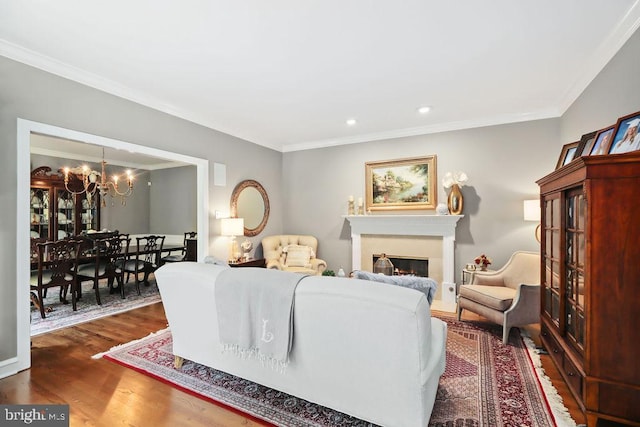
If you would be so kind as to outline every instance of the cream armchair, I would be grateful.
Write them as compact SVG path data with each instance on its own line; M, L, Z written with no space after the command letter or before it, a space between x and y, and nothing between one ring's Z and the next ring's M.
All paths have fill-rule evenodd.
M540 322L540 258L538 253L521 251L514 253L506 264L499 270L492 272L475 272L471 284L461 286L458 299L457 318L460 320L463 309L476 313L495 323L503 325L503 343L508 344L510 328Z
M317 244L317 238L307 235L277 235L266 237L262 240L263 253L266 263L266 268L271 268L314 275L321 275L327 266L326 261L316 258Z

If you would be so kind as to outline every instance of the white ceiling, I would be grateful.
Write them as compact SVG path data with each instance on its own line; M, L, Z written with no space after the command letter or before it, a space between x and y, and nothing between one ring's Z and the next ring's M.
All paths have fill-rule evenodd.
M0 5L0 54L180 117L277 150L286 151L560 116L640 25L640 0L459 0L455 1L415 0L307 0L228 0L114 0L106 2L79 0L1 0ZM421 106L432 106L430 114L420 115L415 110ZM344 122L351 117L359 122L350 128Z

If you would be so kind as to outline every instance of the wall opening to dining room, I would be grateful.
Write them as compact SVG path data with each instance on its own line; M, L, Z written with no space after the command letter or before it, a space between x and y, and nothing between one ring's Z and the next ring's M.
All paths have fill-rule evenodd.
M30 368L30 305L28 292L25 292L25 284L29 282L30 270L29 255L30 251L29 244L30 225L29 206L31 138L33 134L46 135L78 142L121 150L171 161L177 161L196 167L196 201L198 244L198 259L202 260L208 253L209 241L209 226L208 201L209 195L208 160L175 153L99 136L23 119L17 119L17 205L16 209L17 219L16 259L17 315L17 370Z

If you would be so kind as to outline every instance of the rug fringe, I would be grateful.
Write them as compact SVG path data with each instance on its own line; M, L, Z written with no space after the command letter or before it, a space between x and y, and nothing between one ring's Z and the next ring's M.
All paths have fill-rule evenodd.
M571 416L568 410L564 404L562 398L553 385L550 379L544 371L539 355L536 351L536 346L526 330L520 329L522 338L527 348L530 358L532 362L540 383L546 396L549 405L556 422L559 427L575 427L578 426Z
M98 353L90 357L93 359L100 359L111 352L125 348L136 344L144 340L155 336L161 334L170 330L168 326L167 328L154 332L149 333L148 335L139 339L121 344L112 347L108 350L104 352Z

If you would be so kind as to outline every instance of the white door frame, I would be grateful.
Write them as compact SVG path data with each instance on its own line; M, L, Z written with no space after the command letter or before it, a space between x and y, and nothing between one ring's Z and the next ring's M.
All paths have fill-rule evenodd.
M17 357L0 362L0 379L31 367L30 346L30 312L29 293L26 284L30 281L29 242L29 232L30 228L29 217L30 161L30 137L33 132L111 148L127 150L156 157L195 165L197 169L197 204L198 260L202 261L208 254L209 242L209 177L209 160L184 155L90 134L32 121L18 118L17 123L17 178L16 263Z

